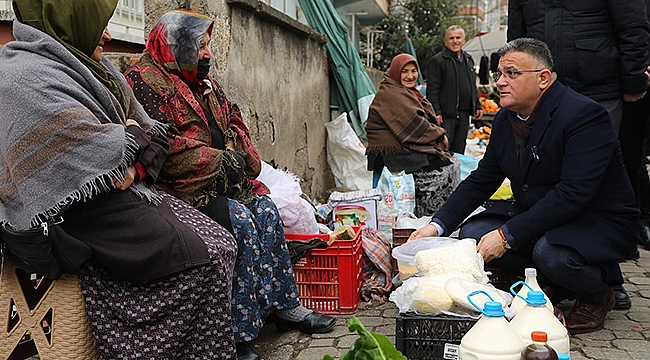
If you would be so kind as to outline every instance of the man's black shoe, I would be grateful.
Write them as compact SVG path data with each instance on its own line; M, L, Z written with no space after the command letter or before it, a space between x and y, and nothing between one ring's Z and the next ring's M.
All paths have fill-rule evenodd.
M248 342L243 342L245 343L238 343L236 344L236 348L237 356L238 360L257 360L261 359L259 357L253 350L250 346Z
M295 322L282 319L275 315L275 322L279 331L298 330L308 334L319 333L326 333L332 330L336 323L336 318L316 312L311 312L304 320Z
M644 245L645 247L649 242L650 244L650 226L646 224L642 224L640 230L640 245Z
M628 294L622 285L612 287L614 291L615 304L613 309L618 310L626 310L631 308L631 301Z

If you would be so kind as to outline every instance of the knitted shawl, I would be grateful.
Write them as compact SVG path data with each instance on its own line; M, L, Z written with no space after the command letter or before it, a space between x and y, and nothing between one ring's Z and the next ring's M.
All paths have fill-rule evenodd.
M14 21L13 33L16 40L5 45L0 54L0 159L0 223L7 222L17 229L26 229L58 215L72 202L89 200L94 195L114 189L113 178L123 180L128 167L133 165L138 146L133 137L124 130L127 117L136 120L145 131L164 132L165 126L150 119L133 98L132 92L121 74L105 58L102 63L116 78L125 96L125 108L78 58L52 37L30 26ZM160 201L157 195L140 183L130 189L155 204Z
M426 98L420 98L411 91L384 73L384 78L378 91L370 107L366 128L368 139L367 154L375 154L379 155L395 153L403 153L409 150L435 155L445 158L449 157L435 145L437 140L445 133L444 129L430 122L435 116L435 112Z

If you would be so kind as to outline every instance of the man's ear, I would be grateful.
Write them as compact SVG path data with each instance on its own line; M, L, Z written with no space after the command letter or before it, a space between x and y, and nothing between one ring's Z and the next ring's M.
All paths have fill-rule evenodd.
M546 90L553 82L554 78L554 74L548 69L544 69L540 71L538 75L540 80L538 85L541 91L542 90Z

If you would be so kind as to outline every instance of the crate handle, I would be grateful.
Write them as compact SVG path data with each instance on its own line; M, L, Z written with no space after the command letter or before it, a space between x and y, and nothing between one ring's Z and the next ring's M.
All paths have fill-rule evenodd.
M521 285L528 287L529 291L533 291L533 290L530 285L523 281L517 281L510 287L510 291L514 296L518 297L524 301L524 302L528 303L528 300L517 293L514 289L516 286Z

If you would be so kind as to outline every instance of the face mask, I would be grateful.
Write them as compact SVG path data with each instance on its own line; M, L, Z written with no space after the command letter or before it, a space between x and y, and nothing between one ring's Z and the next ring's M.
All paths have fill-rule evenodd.
M198 61L197 74L197 79L202 80L206 78L209 72L210 66L210 59L208 58L206 59L201 59Z

